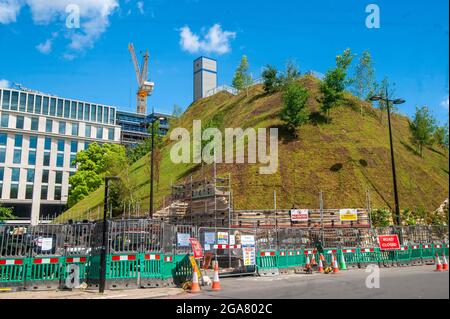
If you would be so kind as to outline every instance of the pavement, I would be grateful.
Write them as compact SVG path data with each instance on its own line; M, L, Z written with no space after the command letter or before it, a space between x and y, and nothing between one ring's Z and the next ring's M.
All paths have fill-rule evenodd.
M74 289L71 291L32 291L6 292L0 293L0 299L149 299L173 296L184 292L183 289L177 288L149 288L147 289L110 290L106 290L104 294L100 294L96 291Z
M171 299L178 298L189 299L313 299L449 299L449 272L434 272L435 266L429 266L422 266L387 268L379 268L379 288L367 288L366 281L370 273L363 269L342 270L337 274L325 274L315 273L310 275L302 274L294 274L269 277L248 277L221 278L221 291L213 291L208 287L203 288L201 292L197 294L184 293L179 295L161 297Z
M60 291L40 291L0 292L0 299L155 299L293 299L449 299L449 272L434 272L435 266L427 266L400 267L390 268L379 268L379 288L368 288L366 282L375 275L364 269L341 270L338 274L325 274L315 273L310 275L302 274L292 274L267 277L246 276L238 277L228 277L220 279L221 291L212 291L210 287L202 287L202 292L195 294L188 293L179 288L159 288L116 290L107 291L102 295L95 291L84 290Z

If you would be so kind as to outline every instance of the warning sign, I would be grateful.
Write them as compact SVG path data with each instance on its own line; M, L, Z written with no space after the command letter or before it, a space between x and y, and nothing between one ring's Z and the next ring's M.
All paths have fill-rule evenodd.
M217 235L217 243L220 244L228 244L228 232L218 232Z
M194 256L194 258L203 258L203 251L202 247L199 242L196 238L189 238L189 240L191 244Z
M308 221L309 215L309 210L307 209L292 209L290 212L291 217L291 221L295 222Z
M400 248L399 240L398 235L379 235L378 237L379 247L380 245L380 250L399 250Z
M357 209L340 209L339 212L341 221L357 221L358 217L357 216Z
M243 235L241 238L242 250L243 252L244 266L251 266L256 264L255 240L255 239L253 235Z

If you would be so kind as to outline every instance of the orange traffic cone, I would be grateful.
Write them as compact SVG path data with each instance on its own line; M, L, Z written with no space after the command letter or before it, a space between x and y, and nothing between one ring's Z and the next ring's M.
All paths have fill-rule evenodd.
M221 290L220 282L219 277L219 273L218 262L215 262L214 267L214 273L212 286L212 290L219 291L217 290Z
M436 267L435 271L442 271L443 269L440 259L438 254L436 252Z
M200 288L198 276L197 271L197 267L195 267L193 271L193 275L192 284L190 292L192 293L196 293L200 292Z
M443 270L447 270L447 272L449 268L448 263L446 258L445 253L442 254L443 258Z
M339 271L339 270L338 266L337 261L333 254L332 255L333 273L338 273Z
M318 269L317 271L320 273L323 273L324 271L322 259L322 255L320 255Z
M317 265L316 258L315 260L315 255L312 255L311 262L311 266Z
M305 264L305 268L309 268L310 266L310 260L309 255L307 255Z

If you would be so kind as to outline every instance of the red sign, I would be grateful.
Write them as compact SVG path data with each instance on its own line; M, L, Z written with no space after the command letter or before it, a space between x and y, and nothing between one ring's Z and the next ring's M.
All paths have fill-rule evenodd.
M380 245L380 250L399 250L400 248L399 240L398 235L379 235L378 237L379 247Z
M194 255L194 258L203 258L203 251L202 247L199 242L196 238L189 238Z

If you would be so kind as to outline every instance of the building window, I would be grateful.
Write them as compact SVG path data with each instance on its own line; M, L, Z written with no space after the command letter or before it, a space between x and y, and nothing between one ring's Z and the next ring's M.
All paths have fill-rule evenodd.
M33 184L27 184L26 186L26 190L25 199L32 199L33 197Z
M84 107L84 119L85 121L89 121L90 108L90 104L85 104Z
M64 154L62 153L58 153L57 155L56 166L61 168L62 167L64 166Z
M66 123L62 121L60 121L59 124L59 134L60 134L64 135L66 132Z
M23 112L25 112L26 108L26 104L27 94L25 93L20 93L20 97L19 110Z
M49 170L43 170L42 173L42 183L48 183L49 177Z
M52 133L53 129L53 120L49 119L46 119L46 132L48 133Z
M31 119L31 130L34 131L38 131L39 121L39 119L34 117L32 118Z
M76 154L71 154L70 157L70 168L76 168L76 161L75 163L76 158Z
M1 117L1 127L6 128L8 128L9 124L9 115L7 114L2 114Z
M62 117L63 113L63 105L64 101L60 99L58 99L57 111L57 115L58 117Z
M60 152L64 152L65 143L64 140L57 140L57 151Z
M77 153L78 151L78 142L76 141L71 141L71 153Z
M27 177L26 182L29 183L34 183L35 170L33 169L27 169Z
M27 112L29 113L33 113L34 108L34 104L35 96L33 94L29 94L28 96L27 107Z
M32 149L36 149L37 147L37 137L35 136L30 136L29 139L29 148Z
M11 101L11 110L17 111L18 105L18 92L12 92Z
M102 106L98 106L97 109L97 120L98 122L102 122L103 107Z
M20 178L20 169L18 168L12 168L11 171L11 182L19 182Z
M69 118L70 108L70 102L69 100L65 100L64 103L64 118Z
M48 166L46 167L50 166L50 153L49 151L45 151L44 153L43 162L43 166Z
M84 144L84 150L87 150L89 148L90 142L86 141Z
M55 184L62 184L62 180L63 172L61 171L56 171L55 174Z
M109 128L108 131L108 139L110 140L114 140L114 128Z
M50 114L51 116L55 116L56 114L56 100L55 98L51 98L50 101Z
M36 151L32 150L30 150L28 156L28 165L36 165Z
M101 127L97 127L96 138L98 139L102 139L103 137L103 128Z
M92 126L90 125L86 125L85 128L85 137L86 137L90 138L91 136L91 130Z
M22 147L23 137L22 135L15 135L15 142L14 147Z
M13 164L19 164L21 163L21 159L22 151L19 149L14 149L13 156Z
M114 124L115 110L116 109L111 108L110 111L110 122L108 123L113 124Z
M23 129L24 127L24 117L22 116L16 116L16 129Z
M0 167L0 182L3 182L4 176L4 167ZM0 196L1 198L1 193Z
M91 105L91 121L95 121L94 122L96 121L96 117L97 107L96 105Z
M41 200L47 200L48 194L48 186L46 185L42 185L41 188Z
M104 111L103 123L108 123L109 117L109 109L110 108L106 107L105 106Z
M78 136L79 127L78 123L72 123L72 135L74 136Z
M54 196L54 200L61 200L61 186L55 186Z
M71 104L71 117L72 119L76 119L77 113L77 102L72 101Z
M51 150L51 138L47 137L46 137L44 141L44 149L47 150Z
M17 199L18 197L18 189L19 185L17 184L11 184L10 187L10 199Z
M7 138L7 134L1 133L0 134L0 163L5 163L6 151ZM1 197L1 193L0 195Z
M49 109L49 99L48 97L44 97L43 100L42 112L44 115L48 115Z
M38 95L36 95L36 100L34 113L39 114L41 114L41 110L42 96Z
M4 89L3 94L2 109L6 109L8 110L10 106L10 91L5 90Z

